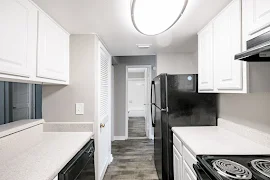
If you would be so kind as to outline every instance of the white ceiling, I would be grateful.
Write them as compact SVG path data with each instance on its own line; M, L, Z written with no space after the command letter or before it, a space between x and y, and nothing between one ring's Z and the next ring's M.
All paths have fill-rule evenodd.
M189 0L186 10L183 15L175 25L169 31L157 36L145 36L136 31L132 24L130 13L130 0L32 0L36 3L46 12L51 16L71 34L82 34L97 33L109 51L113 56L149 55L156 54L162 52L193 52L197 51L197 32L205 25L224 7L232 0ZM152 47L148 49L138 49L136 44L145 44L152 44Z

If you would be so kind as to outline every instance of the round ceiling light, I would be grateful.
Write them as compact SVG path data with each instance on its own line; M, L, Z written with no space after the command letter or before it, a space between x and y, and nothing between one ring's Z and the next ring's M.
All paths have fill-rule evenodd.
M188 1L189 0L133 0L132 2L131 9L131 13L133 24L138 31L143 34L148 35L156 35L161 33L167 30L173 26L176 23L183 13L187 5Z

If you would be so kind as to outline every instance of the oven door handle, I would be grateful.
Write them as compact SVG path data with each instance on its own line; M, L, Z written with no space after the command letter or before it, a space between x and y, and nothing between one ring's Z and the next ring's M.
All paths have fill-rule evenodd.
M203 180L202 176L201 175L200 171L203 171L201 167L199 165L195 164L193 164L193 168L195 171L197 175L197 179L199 180Z

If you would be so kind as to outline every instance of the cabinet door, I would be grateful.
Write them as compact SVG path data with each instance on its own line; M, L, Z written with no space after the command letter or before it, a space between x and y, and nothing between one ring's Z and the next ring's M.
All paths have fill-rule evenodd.
M173 160L174 176L174 180L182 180L182 161L183 163L182 157L178 151L175 147L174 145L173 148Z
M197 177L196 176L189 167L185 161L183 161L183 180L197 180Z
M245 17L245 20L248 25L248 35L251 35L267 27L270 27L270 1L268 0L244 0L243 3L245 3L243 7L245 8L246 14L249 17Z
M31 73L31 63L35 61L36 55L37 17L37 9L27 0L0 0L0 22L1 26L0 31L0 73L13 75L25 77L29 77Z
M215 82L218 90L242 90L243 86L243 65L241 61L234 61L234 55L241 52L241 0L235 0L221 12L213 22L214 28L214 53L215 75Z
M40 77L50 79L63 81L67 81L69 73L69 35L63 30L45 14L39 11L38 26L38 51L37 72L37 76Z
M199 82L199 90L214 90L214 81L213 56L213 28L212 23L207 26L199 33L198 38L199 43L198 50L198 64Z

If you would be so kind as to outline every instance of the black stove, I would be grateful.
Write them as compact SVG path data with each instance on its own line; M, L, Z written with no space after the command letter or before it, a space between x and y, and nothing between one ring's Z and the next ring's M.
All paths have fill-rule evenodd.
M270 155L198 155L197 157L198 163L193 166L199 180L270 180Z

